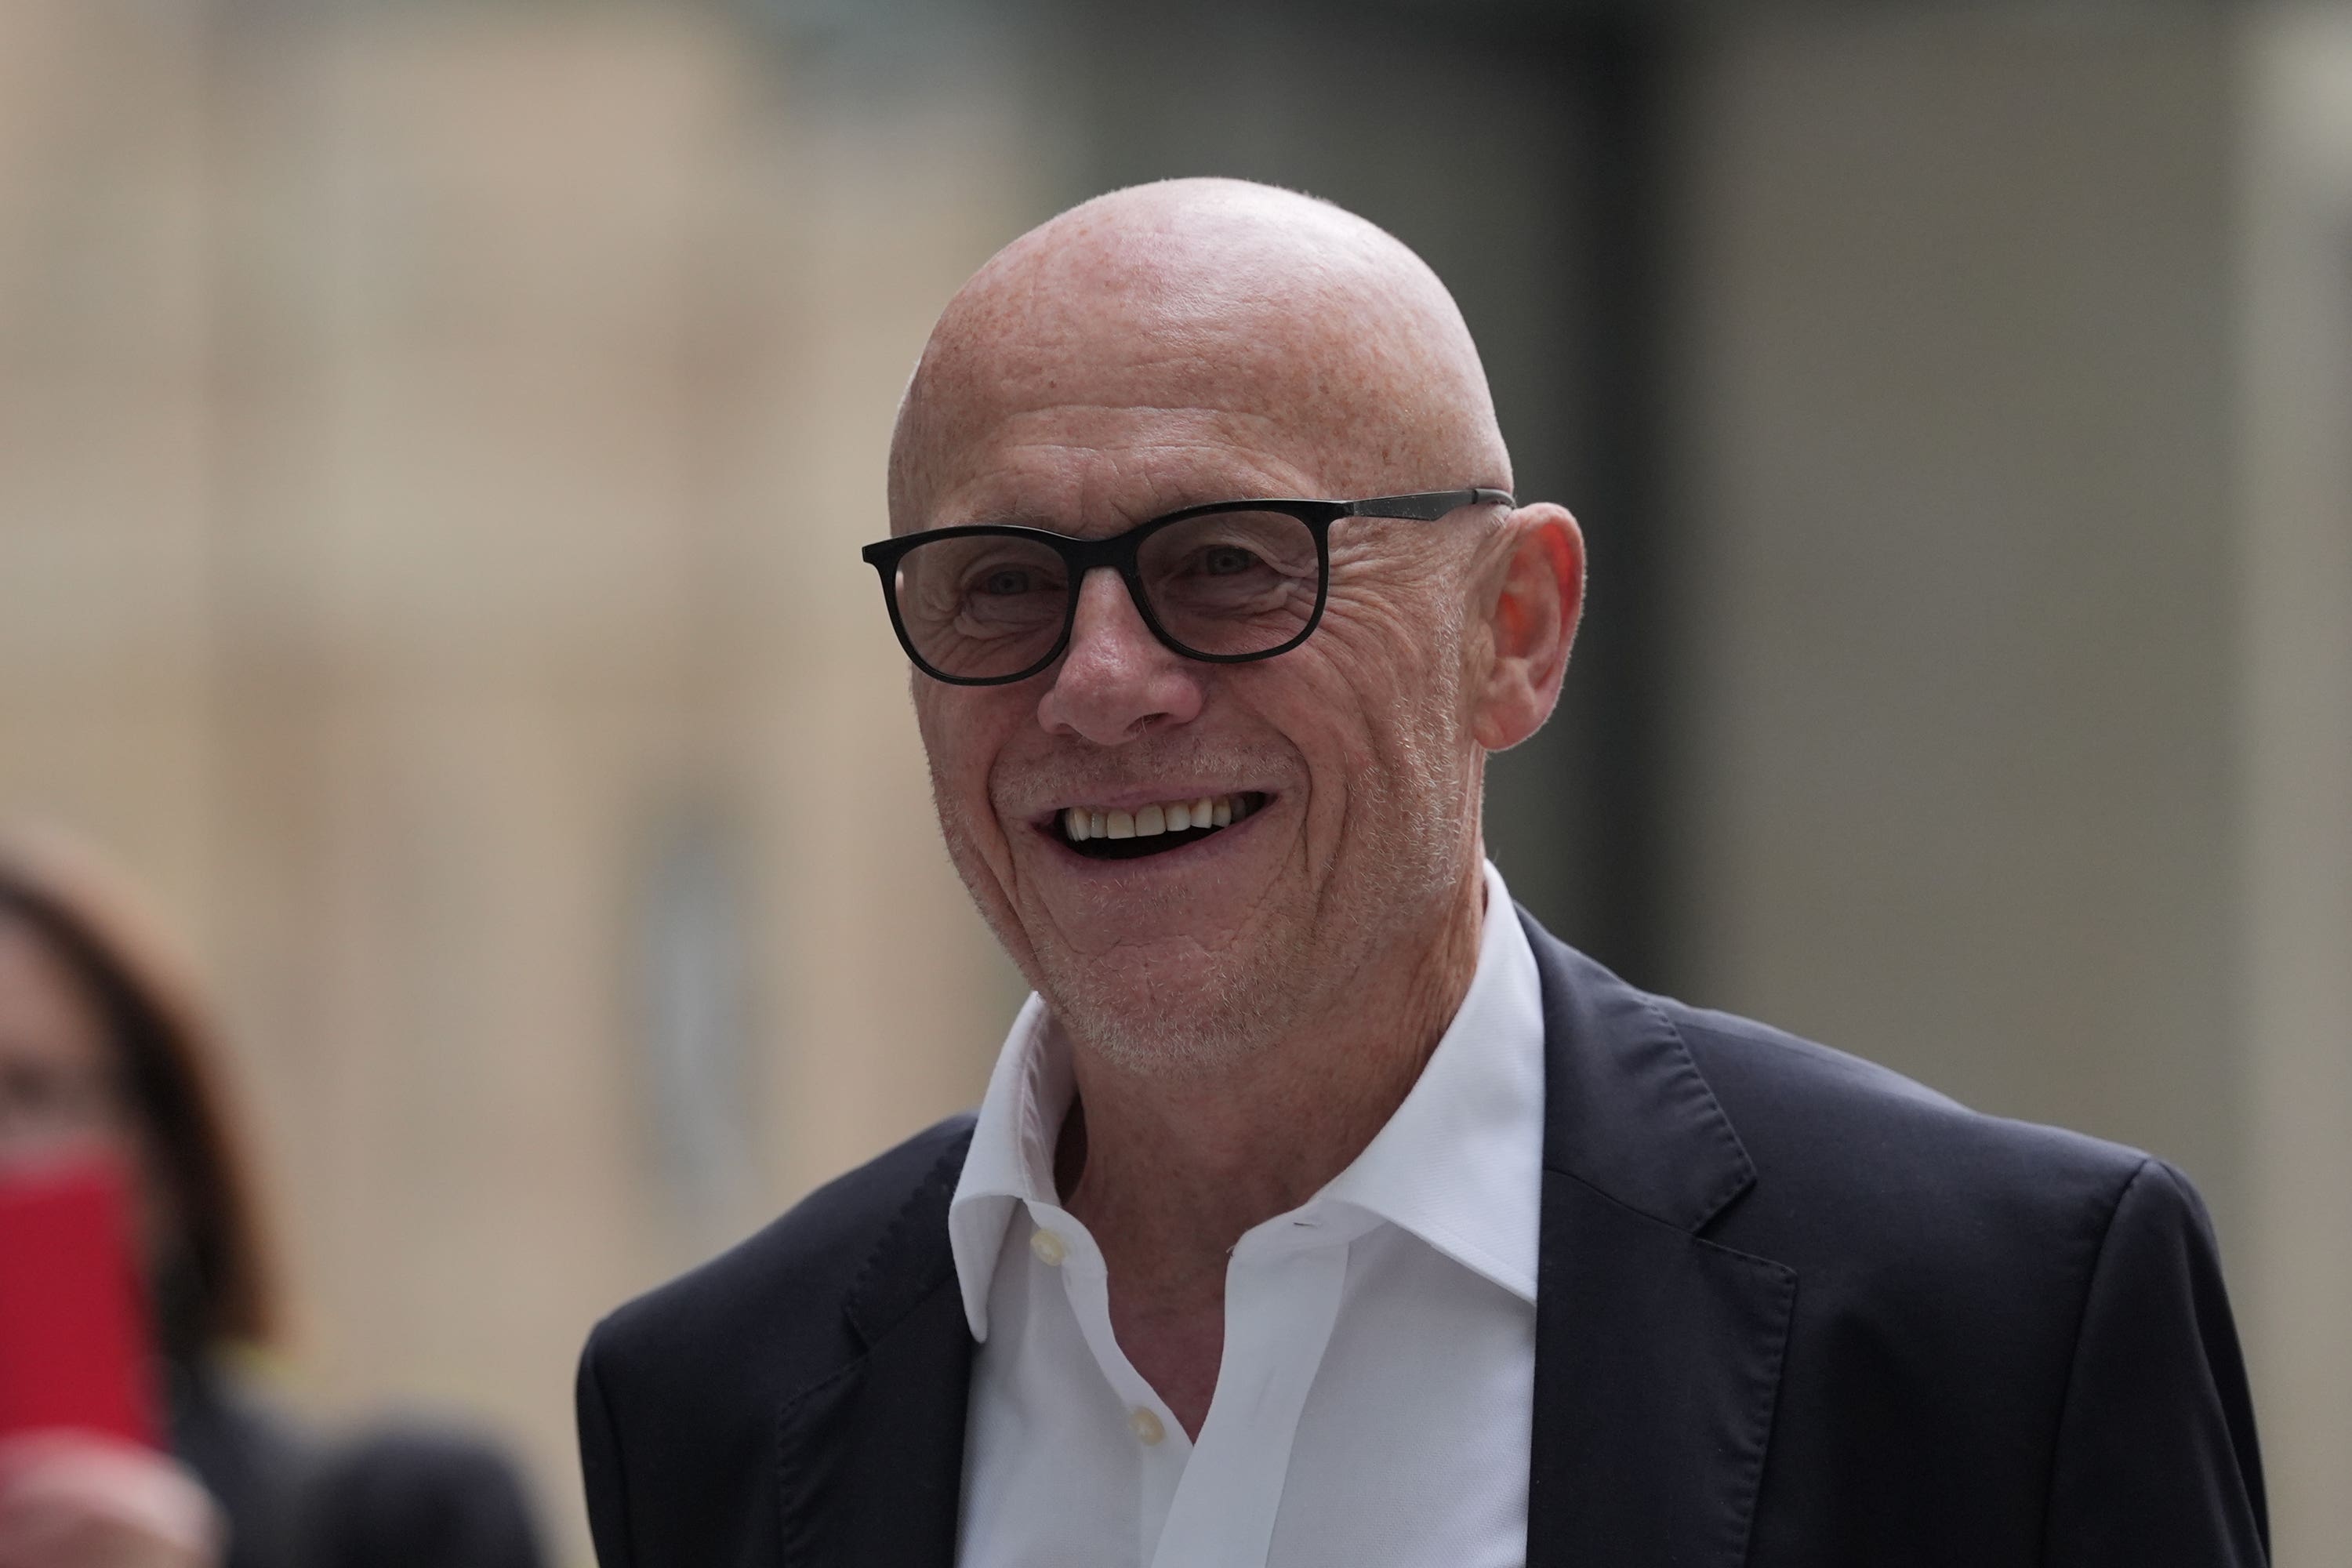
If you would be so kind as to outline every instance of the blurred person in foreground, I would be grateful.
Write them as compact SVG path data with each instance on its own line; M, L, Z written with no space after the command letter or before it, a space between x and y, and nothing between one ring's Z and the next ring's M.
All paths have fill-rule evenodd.
M2251 1410L2208 1223L2186 1179L2157 1159L2083 1137L1980 1116L1881 1068L1754 1024L1633 990L1517 910L1480 838L1483 762L1540 726L1558 694L1582 597L1583 542L1561 507L1517 503L1477 354L1450 296L1419 258L1370 225L1314 199L1232 182L1188 180L1102 196L1015 240L947 305L904 397L890 457L891 539L868 548L905 651L944 837L973 898L1037 992L1014 1022L982 1103L831 1184L740 1247L609 1317L583 1352L578 1399L590 1519L604 1568L695 1563L1490 1565L2242 1564L2263 1560L2265 1525Z
M474 1440L423 1426L385 1426L340 1442L312 1439L247 1391L235 1362L272 1341L279 1314L247 1156L224 1089L222 1051L186 965L120 881L80 847L49 834L0 833L0 1176L79 1156L101 1158L132 1173L139 1261L153 1312L168 1454L74 1432L39 1432L0 1444L0 1568L538 1568L542 1559L519 1481L500 1456Z

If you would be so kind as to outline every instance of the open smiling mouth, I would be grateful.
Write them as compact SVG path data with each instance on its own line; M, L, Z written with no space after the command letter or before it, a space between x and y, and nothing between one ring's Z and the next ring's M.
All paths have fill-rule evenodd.
M1239 792L1145 806L1133 812L1072 806L1062 811L1045 829L1080 855L1097 859L1124 859L1161 854L1206 838L1262 809L1269 797L1262 792Z

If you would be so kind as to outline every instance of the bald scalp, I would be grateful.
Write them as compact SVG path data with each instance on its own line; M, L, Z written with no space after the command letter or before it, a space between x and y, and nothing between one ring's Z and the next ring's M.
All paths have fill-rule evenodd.
M1433 270L1401 242L1368 222L1318 199L1242 181L1187 178L1116 191L1073 208L1008 244L962 287L939 319L902 401L891 444L888 499L894 533L971 519L940 515L1024 424L1058 410L1192 409L1204 424L1297 456L1324 496L1347 498L1472 485L1510 488L1509 465L1477 353L1456 304Z

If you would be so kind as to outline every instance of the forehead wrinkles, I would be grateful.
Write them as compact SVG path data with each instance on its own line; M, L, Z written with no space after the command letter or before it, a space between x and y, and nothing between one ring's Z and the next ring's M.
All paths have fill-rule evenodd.
M1237 458L1272 458L1313 479L1326 494L1351 496L1466 484L1463 419L1430 392L1444 384L1424 357L1376 325L1350 333L1360 311L1277 312L1246 300L1227 315L1205 321L1172 323L1131 318L1088 333L1067 330L1009 337L987 352L960 353L925 390L922 413L903 458L908 510L919 513L1016 448L1059 449L1078 465L1092 452L1128 464L1157 455L1214 476L1220 441ZM1183 485L1181 464L1160 482Z
M1017 517L1078 532L1111 530L1189 505L1255 496L1322 495L1326 489L1314 442L1285 419L1255 408L1106 402L1098 404L1060 403L1006 411L996 424L950 450L941 451L929 474L924 520L928 526Z

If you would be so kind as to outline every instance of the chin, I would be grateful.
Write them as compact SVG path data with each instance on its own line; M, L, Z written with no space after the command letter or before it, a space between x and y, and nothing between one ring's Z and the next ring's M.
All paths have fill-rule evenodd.
M1189 1076L1218 1070L1259 1053L1296 1021L1301 1002L1295 989L1281 984L1286 964L1235 962L1229 954L1202 956L1196 949L1179 959L1115 961L1072 954L1041 961L1046 984L1039 988L1077 1048L1095 1052L1123 1071L1142 1075Z

